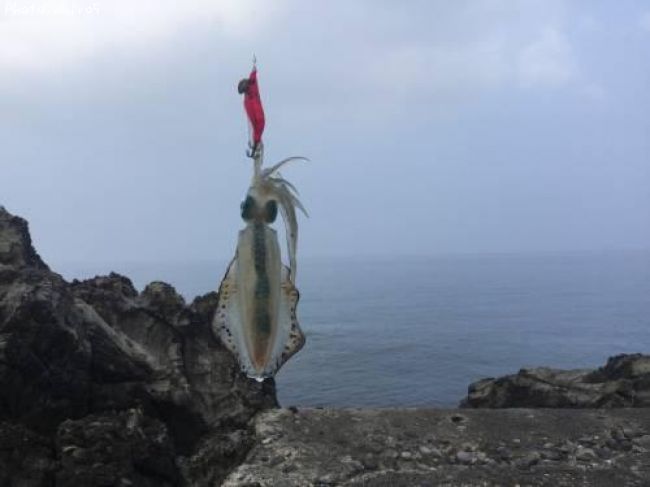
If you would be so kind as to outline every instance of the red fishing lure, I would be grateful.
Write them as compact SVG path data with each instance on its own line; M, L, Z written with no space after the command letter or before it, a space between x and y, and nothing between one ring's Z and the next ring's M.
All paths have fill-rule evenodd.
M252 145L254 149L260 144L265 125L265 117L262 102L260 97L256 66L254 67L248 78L241 81L238 88L239 92L244 94L244 105L249 121L251 128Z

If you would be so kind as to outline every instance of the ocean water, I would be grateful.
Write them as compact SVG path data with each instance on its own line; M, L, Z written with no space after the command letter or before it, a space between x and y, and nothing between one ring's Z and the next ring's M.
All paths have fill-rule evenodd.
M650 352L650 252L606 252L599 253L444 256L437 257L304 259L299 263L298 286L302 294L297 314L308 339L305 348L283 367L277 377L280 404L310 406L455 406L466 393L468 384L481 378L513 373L523 367L546 366L569 368L601 366L610 355L627 352ZM167 264L69 265L64 267L65 278L84 277L115 270L131 277L139 289L154 278L170 282L188 299L216 288L225 270L226 261Z

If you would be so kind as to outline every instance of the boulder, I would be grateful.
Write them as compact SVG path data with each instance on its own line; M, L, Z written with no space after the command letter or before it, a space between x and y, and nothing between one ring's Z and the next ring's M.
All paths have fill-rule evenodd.
M517 374L496 378L483 379L473 383L469 387L467 396L461 403L461 407L482 408L542 407L553 408L603 408L626 407L650 407L650 356L639 354L624 354L609 358L606 365L596 370L585 369L565 370L542 367L530 369L521 369Z

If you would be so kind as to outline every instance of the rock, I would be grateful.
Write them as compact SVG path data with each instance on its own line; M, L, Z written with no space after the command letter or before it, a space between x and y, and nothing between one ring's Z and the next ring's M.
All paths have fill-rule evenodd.
M44 434L52 434L60 422L69 417L80 417L89 412L88 404L91 400L93 357L85 315L78 307L64 280L40 265L33 267L21 259L20 266L12 267L13 274L3 274L0 278L0 420L19 421Z
M523 457L516 460L515 464L518 468L525 469L529 468L536 464L540 461L541 457L540 453L536 451L533 451L528 453Z
M376 470L379 466L377 459L370 455L366 455L362 461L361 463L366 470L372 471Z
M468 465L476 463L477 459L477 454L472 451L458 451L456 454L456 459L459 463Z
M261 413L253 420L255 431L255 444L243 462L225 478L224 487L239 487L256 481L263 486L303 487L310 485L372 486L420 486L429 485L470 486L524 485L533 487L550 486L638 486L647 484L647 473L650 468L650 455L641 451L617 452L615 459L602 458L579 443L587 431L590 437L604 438L613 427L647 429L650 425L650 411L642 408L617 409L605 412L585 409L545 409L532 411L524 409L467 409L462 412L471 426L461 431L449 418L450 411L420 408L406 409L300 409L301 426L297 426L291 413L274 410ZM366 467L368 437L377 442L380 430L387 437L395 438L395 449L377 456L377 462L370 468ZM291 459L278 466L271 465L267 459L291 450ZM425 441L427 448L441 448L445 454L440 459L419 450ZM348 463L361 459L364 468L347 468ZM289 462L296 468L288 474L283 473L283 465ZM545 450L556 451L553 461L540 453ZM572 453L565 454L559 451L559 444ZM500 448L507 460L502 460L496 451ZM405 452L412 454L409 460L402 459ZM275 437L277 430L284 431L282 437ZM414 459L416 453L422 455L418 461ZM305 425L312 433L305 434ZM270 442L263 441L270 437L275 439Z
M179 463L182 476L188 485L213 486L216 479L223 479L231 468L241 462L254 442L251 433L247 430L238 430L228 433L216 433L203 438L191 456L179 458ZM275 455L269 459L269 465L275 467L285 461L284 455Z
M640 446L644 448L650 449L650 435L644 435L635 439L634 442L635 443Z
M182 453L188 453L196 440L209 431L211 425L223 423L244 425L256 411L276 405L274 386L272 379L260 384L241 375L232 356L213 336L209 324L217 301L215 292L199 298L189 306L185 306L183 300L170 285L162 283L152 283L138 296L127 278L114 274L81 282L75 281L72 286L73 294L89 306L90 338L97 362L93 368L94 378L99 384L93 392L98 399L95 409L100 409L109 402L109 408L121 408L137 406L156 410L169 427L176 444ZM123 394L119 394L119 387L127 387Z
M629 451L633 448L633 444L630 440L624 439L626 440L621 440L618 444L618 448L623 451Z
M19 217L11 215L5 208L0 206L0 267L12 267L17 269L21 269L27 267L39 270L45 271L49 270L47 266L42 260L35 250L32 244L27 222L23 219Z
M53 442L49 439L36 434L22 425L3 422L0 426L0 486L15 486L45 487L53 485L55 472L58 466L56 461Z
M154 281L139 294L128 278L115 274L69 283L50 270L34 250L26 221L0 208L0 423L0 439L12 445L13 432L27 430L25 443L14 447L35 461L32 466L21 465L17 460L7 457L0 442L0 485L52 485L56 477L57 485L177 485L183 481L190 485L215 485L240 460L251 445L246 423L259 411L277 406L274 381L268 380L260 384L241 375L234 358L212 334L210 326L218 295L212 291L189 304L168 284ZM98 478L93 466L101 465L106 477ZM59 467L54 460L54 448L61 459ZM135 452L131 461L125 457L127 451Z
M593 449L589 448L579 447L576 451L575 453L576 459L583 461L591 461L597 458L597 456Z
M623 427L622 430L624 437L628 439L632 439L642 435L643 431L635 427Z
M626 379L640 379L650 377L650 356L641 354L622 354L609 358L605 366L591 373L587 380L595 382L604 382L609 380Z
M609 449L605 447L598 447L594 450L598 457L606 460L612 458L613 454L613 452Z
M564 370L541 367L533 369L522 369L516 374L495 379L491 378L483 379L473 383L469 387L467 396L461 403L461 407L481 408L530 407L576 408L650 407L650 356L638 354L611 356L606 365L597 370Z
M561 451L556 449L550 448L540 451L541 458L547 460L555 461L559 461L563 459L566 455Z
M506 447L502 446L498 447L496 451L499 457L503 460L509 460L512 458L513 454L511 450Z
M87 416L79 420L68 420L62 423L57 434L57 455L60 459L61 466L56 475L56 487L75 487L79 485L95 486L104 485L135 485L145 487L177 485L179 480L172 443L165 426L162 422L145 416L138 409L119 413Z

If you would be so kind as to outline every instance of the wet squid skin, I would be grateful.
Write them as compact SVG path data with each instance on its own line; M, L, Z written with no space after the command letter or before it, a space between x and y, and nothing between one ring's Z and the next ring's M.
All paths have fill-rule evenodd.
M297 223L294 206L303 209L294 194L290 183L276 175L276 170L291 159L287 159L268 169L261 169L261 161L256 161L253 182L241 207L241 215L247 226L239 232L236 253L220 286L218 307L212 324L213 330L223 343L237 358L242 371L248 376L259 380L273 376L282 365L304 345L305 339L297 320L296 311L299 294L294 284L295 274L295 255L297 235ZM285 226L290 267L283 265L276 231L269 225L275 221L280 207Z
M259 335L267 337L271 332L271 317L268 309L270 294L270 286L266 266L266 246L264 238L264 224L257 222L254 225L254 235L253 254L255 269L257 277L255 289L255 305L254 303L256 326L256 330Z
M260 375L265 374L268 367L274 360L274 351L277 353L279 320L278 312L281 306L281 288L282 280L279 247L275 231L262 221L249 221L246 228L240 232L237 253L237 263L238 285L241 290L238 301L242 316L243 346L252 366Z
M257 365L263 364L267 359L267 354L273 326L271 312L271 287L267 267L267 260L266 229L264 223L256 222L253 227L253 244L252 249L256 281L254 293L253 314L254 323L250 325L252 348L251 353L253 358L253 362Z

